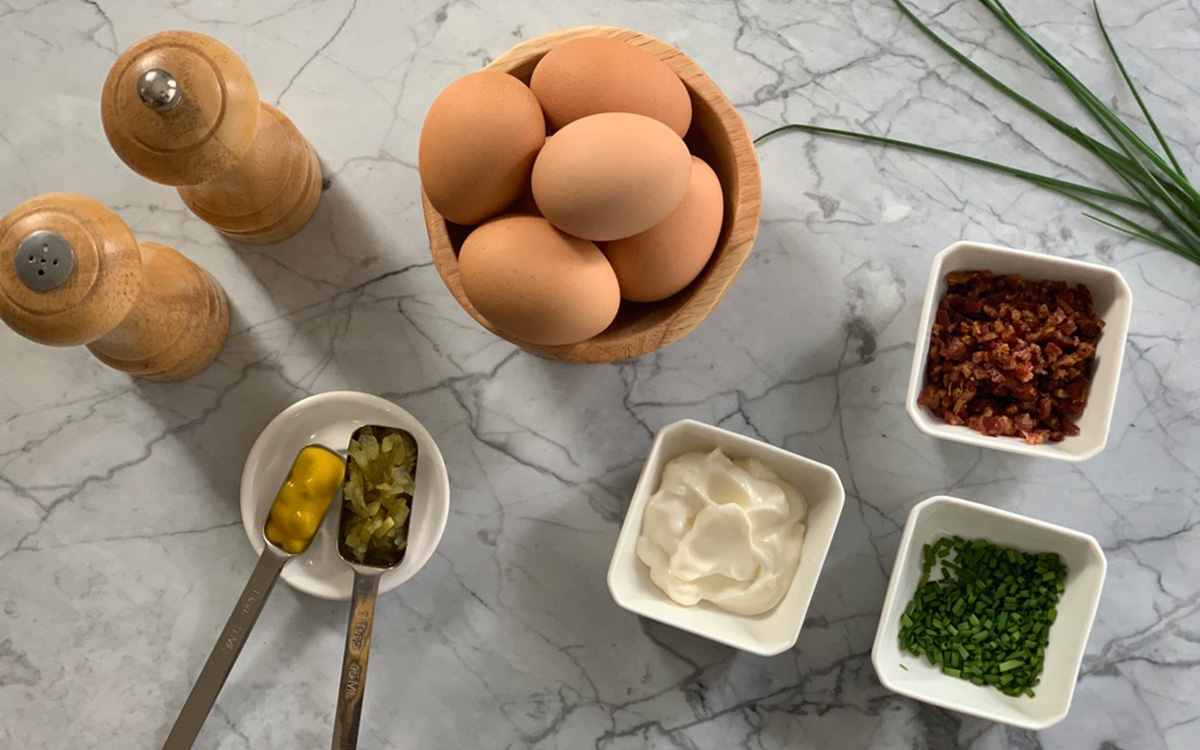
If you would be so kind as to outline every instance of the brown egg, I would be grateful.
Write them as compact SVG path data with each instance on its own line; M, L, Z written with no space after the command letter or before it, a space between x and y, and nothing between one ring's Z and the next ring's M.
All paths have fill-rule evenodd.
M663 122L682 137L690 126L692 111L690 96L681 79L659 58L633 45L611 38L587 37L572 40L557 46L544 56L533 72L530 87L540 103L552 128L557 129L583 117L604 112L626 112L644 115Z
M540 212L558 228L577 237L599 241L620 239L646 230L663 220L681 201L688 188L691 160L686 145L668 126L642 115L623 113L601 113L572 122L547 140L534 165L532 177L532 192Z
M464 292L477 311L496 328L513 337L533 344L554 345L576 343L602 332L616 316L620 302L619 285L611 267L594 243L562 233L541 216L507 215L492 220L476 228L466 239L460 252L458 269Z
M663 221L646 231L630 237L601 244L601 248L615 271L623 298L635 302L651 302L664 299L682 290L696 278L706 265L716 246L722 225L724 209L721 185L714 171L703 161L693 156L690 182L687 193L678 207Z
M482 71L467 75L450 84L435 100L426 116L420 137L418 161L422 186L431 204L447 220L462 224L477 224L501 212L516 200L527 182L534 161L545 140L545 124L543 114L535 97L521 81L507 74Z

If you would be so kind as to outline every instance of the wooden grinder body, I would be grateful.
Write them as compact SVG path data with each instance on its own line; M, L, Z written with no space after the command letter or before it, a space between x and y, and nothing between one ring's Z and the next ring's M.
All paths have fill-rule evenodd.
M0 319L24 337L51 346L85 345L97 358L113 368L153 380L181 380L202 371L219 354L229 331L229 308L223 291L207 273L176 251L159 243L138 242L117 215L97 202L81 196L61 193L41 195L22 204L0 220ZM25 239L46 233L59 237L71 248L73 267L59 285L48 289L31 289L19 274L18 265L44 266L38 241L31 244Z
M144 38L125 51L111 69L104 85L101 110L105 132L116 153L131 169L149 179L176 187L190 211L234 240L251 244L267 244L280 241L299 231L313 215L321 198L322 172L314 152L295 125L278 109L259 101L257 88L246 66L230 49L213 38L195 32L167 31ZM168 74L176 94L168 106L153 106L142 97L139 87L151 70Z

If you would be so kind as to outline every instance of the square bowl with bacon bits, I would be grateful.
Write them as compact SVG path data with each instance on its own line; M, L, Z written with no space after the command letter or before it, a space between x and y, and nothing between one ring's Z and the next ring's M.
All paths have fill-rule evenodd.
M1131 290L1117 270L1100 265L974 242L958 242L934 258L918 331L906 403L907 410L918 430L941 439L1032 456L1082 462L1103 450L1109 433L1132 304Z

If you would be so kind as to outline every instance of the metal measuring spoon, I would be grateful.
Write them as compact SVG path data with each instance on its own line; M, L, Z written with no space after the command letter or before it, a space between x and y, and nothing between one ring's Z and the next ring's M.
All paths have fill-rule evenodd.
M347 510L343 501L339 523L338 553L354 572L353 593L337 703L334 719L332 750L356 750L366 679L375 604L381 576L399 566L405 557L406 547L398 551L395 558L386 566L361 563L351 558L351 553L344 543L342 526ZM387 428L402 432L412 438L411 433L398 428ZM414 477L419 454L413 465ZM410 499L410 517L412 511Z
M270 517L269 513L261 531L264 543L264 549L237 603L196 681L164 745L162 750L190 750L196 738L262 610L265 603L285 564L293 558L303 554L311 545L296 553L287 552L269 540L266 534L266 524ZM326 512L340 499L341 483L326 508ZM344 461L343 455L322 445L310 445L336 455ZM290 468L288 476L281 484L281 488L292 477Z

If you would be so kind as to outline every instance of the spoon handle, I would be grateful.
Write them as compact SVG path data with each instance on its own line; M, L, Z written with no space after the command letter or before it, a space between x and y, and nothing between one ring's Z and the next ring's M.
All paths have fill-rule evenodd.
M264 605L288 557L273 553L269 548L264 550L206 663L202 669L164 745L162 750L189 750L192 746Z
M366 575L355 571L352 605L349 622L336 711L334 721L332 750L356 750L363 696L365 690L368 661L375 605L380 579L379 575Z

